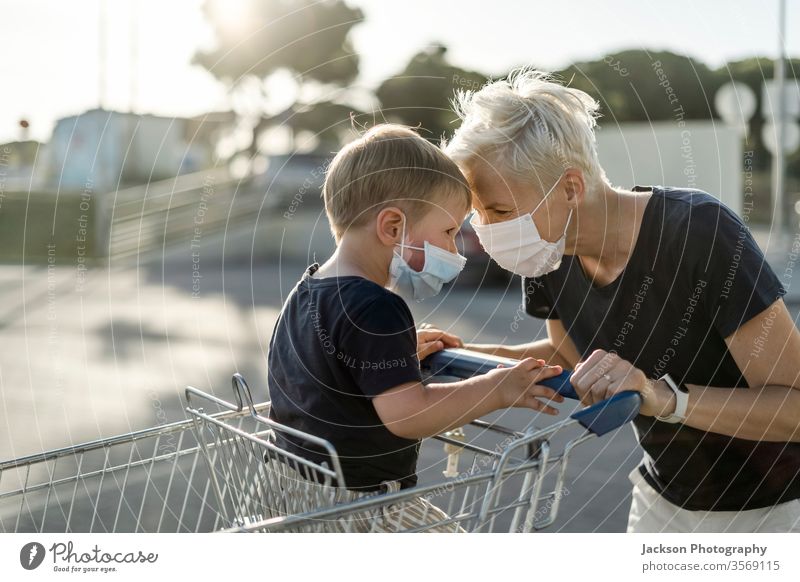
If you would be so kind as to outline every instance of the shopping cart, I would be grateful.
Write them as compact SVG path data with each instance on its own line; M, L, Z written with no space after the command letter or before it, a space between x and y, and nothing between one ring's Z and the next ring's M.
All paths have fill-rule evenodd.
M373 494L354 500L341 501L346 484L335 448L325 440L268 419L270 402L254 403L244 377L232 375L233 403L189 386L186 390L188 420L0 463L0 531L28 532L345 531L439 531L450 524L457 531L532 531L552 525L564 494L565 476L570 454L575 447L624 425L639 412L639 393L621 393L606 401L572 414L570 418L540 430L530 425L519 431L481 420L427 441L439 443L444 477L405 490ZM471 377L510 361L460 350L444 350L423 362L428 379ZM276 435L288 435L326 452L330 462L314 463L277 446ZM438 511L410 528L403 513L419 498ZM576 398L565 374L545 382L567 397ZM580 431L554 452L556 437L577 427ZM220 408L220 412L206 412L208 406Z
M191 418L186 420L15 459L0 463L0 532L208 532L232 525L223 521L207 470L208 462L216 463L217 452L212 443L202 449L196 438L197 422ZM233 427L248 431L259 430L249 410L236 412L226 411L215 415ZM253 407L259 413L269 408L268 402Z
M596 405L575 412L567 419L540 430L530 425L519 431L478 419L465 427L430 439L444 444L444 478L403 490L375 494L352 501L335 503L333 490L345 487L334 447L325 442L332 466L316 465L299 458L286 459L287 453L269 443L260 443L228 427L225 420L210 418L204 413L188 408L202 422L206 423L213 438L209 442L220 449L229 448L233 451L223 467L209 467L213 476L221 478L227 489L248 488L248 511L241 515L228 514L229 520L238 524L223 531L232 532L445 531L449 526L454 531L498 531L527 532L547 527L555 521L565 490L566 472L571 453L577 446L616 429L630 421L638 414L641 398L637 392L624 392ZM463 378L486 372L500 364L513 365L514 361L463 350L443 350L422 363L428 379L440 377ZM251 459L269 459L276 456L297 469L313 473L316 481L327 479L324 487L308 487L308 479L292 477L271 483L264 475L240 481L230 468L247 465ZM190 393L231 409L240 407L243 399L253 407L246 383L241 383L236 406L192 389ZM569 382L569 372L543 382L567 397L576 399L577 395ZM293 498L295 507L281 515L276 515L277 498ZM553 447L555 436L579 429L557 452ZM289 429L261 417L258 421L278 432ZM432 503L438 510L421 515ZM264 471L265 464L257 463L257 471ZM267 482L270 486L259 490Z

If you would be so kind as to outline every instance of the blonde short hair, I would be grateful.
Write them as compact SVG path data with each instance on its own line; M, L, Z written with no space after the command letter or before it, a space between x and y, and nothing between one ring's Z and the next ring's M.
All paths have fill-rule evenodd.
M438 202L451 197L461 198L465 206L465 215L471 206L471 193L466 179L455 162L439 148L408 127L396 124L380 124L371 128L358 138L341 149L328 167L323 188L324 204L333 234L337 242L348 229L365 225L385 207L396 206L404 211L409 221L418 220Z
M454 109L463 122L451 141L445 145L445 151L465 169L476 159L483 159L498 169L526 182L541 186L552 184L569 166L582 170L588 190L594 190L609 182L597 157L594 129L599 112L599 103L583 91L555 82L550 74L528 68L514 70L506 79L487 83L477 91L458 91L453 102Z

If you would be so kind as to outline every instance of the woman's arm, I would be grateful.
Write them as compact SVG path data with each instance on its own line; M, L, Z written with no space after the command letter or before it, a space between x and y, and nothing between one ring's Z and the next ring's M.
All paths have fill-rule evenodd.
M752 440L782 441L800 441L800 334L782 299L778 299L768 308L742 325L724 341L750 386L747 390L735 390L689 385L690 394L685 424L704 430Z
M744 439L783 442L800 442L800 335L782 299L778 299L769 307L742 325L724 341L749 385L750 389L740 389L687 385L689 392L687 414L683 424L702 430ZM666 416L675 411L675 397L663 381L654 382L627 361L602 350L597 350L576 368L572 383L585 405L593 404L624 390L639 390L643 397L642 414ZM606 373L613 379L610 385L603 379Z
M464 348L508 358L521 359L528 357L545 360L548 364L561 366L565 369L574 369L580 359L580 355L566 332L560 320L548 318L547 323L548 338L523 344L509 346L489 344L465 344Z

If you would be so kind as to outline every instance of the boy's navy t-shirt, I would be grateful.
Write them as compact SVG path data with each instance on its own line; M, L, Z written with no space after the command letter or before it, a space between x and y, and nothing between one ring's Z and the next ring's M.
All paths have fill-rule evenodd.
M583 358L596 349L613 350L654 379L667 373L678 382L747 391L748 386L724 339L786 293L741 218L708 193L694 189L635 187L635 191L653 190L645 210L634 250L622 274L614 282L599 288L586 275L577 256L565 256L558 269L544 276L523 280L526 312L536 317L559 319ZM800 497L800 443L745 440L639 415L633 420L636 434L646 454L639 469L648 483L670 502L689 510L738 511L765 507ZM754 345L751 357L770 357Z
M268 360L268 384L271 402L269 417L281 423L325 439L332 443L339 455L346 486L351 489L366 490L379 489L382 480L398 480L403 489L417 484L416 465L420 441L397 437L383 425L372 403L372 398L397 385L422 380L416 349L417 343L414 321L408 306L400 296L367 279L357 276L318 278L310 277L320 266L312 264L287 297L270 341ZM317 447L276 431L277 445L318 463L329 460L329 455Z

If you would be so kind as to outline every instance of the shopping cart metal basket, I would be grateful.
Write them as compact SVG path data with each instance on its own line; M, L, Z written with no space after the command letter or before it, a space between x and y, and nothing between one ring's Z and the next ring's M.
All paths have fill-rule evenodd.
M312 498L287 495L276 497L264 469L264 457L256 455L256 450L274 451L273 457L281 457L303 468L303 476L314 477L314 465L278 449L268 441L278 425L267 420L270 402L254 404L244 378L235 373L231 380L236 403L229 403L191 387L186 390L188 403L192 393L201 394L207 403L222 404L222 412L206 414L201 407L193 408L189 419L164 425L0 462L0 532L209 532L247 522L247 515L260 499L282 515L307 511L333 503L336 499ZM323 477L328 483L341 482L341 469L320 467ZM285 427L285 432L299 435L333 449L329 444L313 436Z
M222 520L207 471L207 454L214 463L217 452L211 444L203 451L195 438L196 420L191 419L0 462L0 532L199 532L213 531L230 525ZM250 410L238 412L225 411L214 416L242 430L253 430L254 426ZM254 407L259 412L268 408L268 402Z

